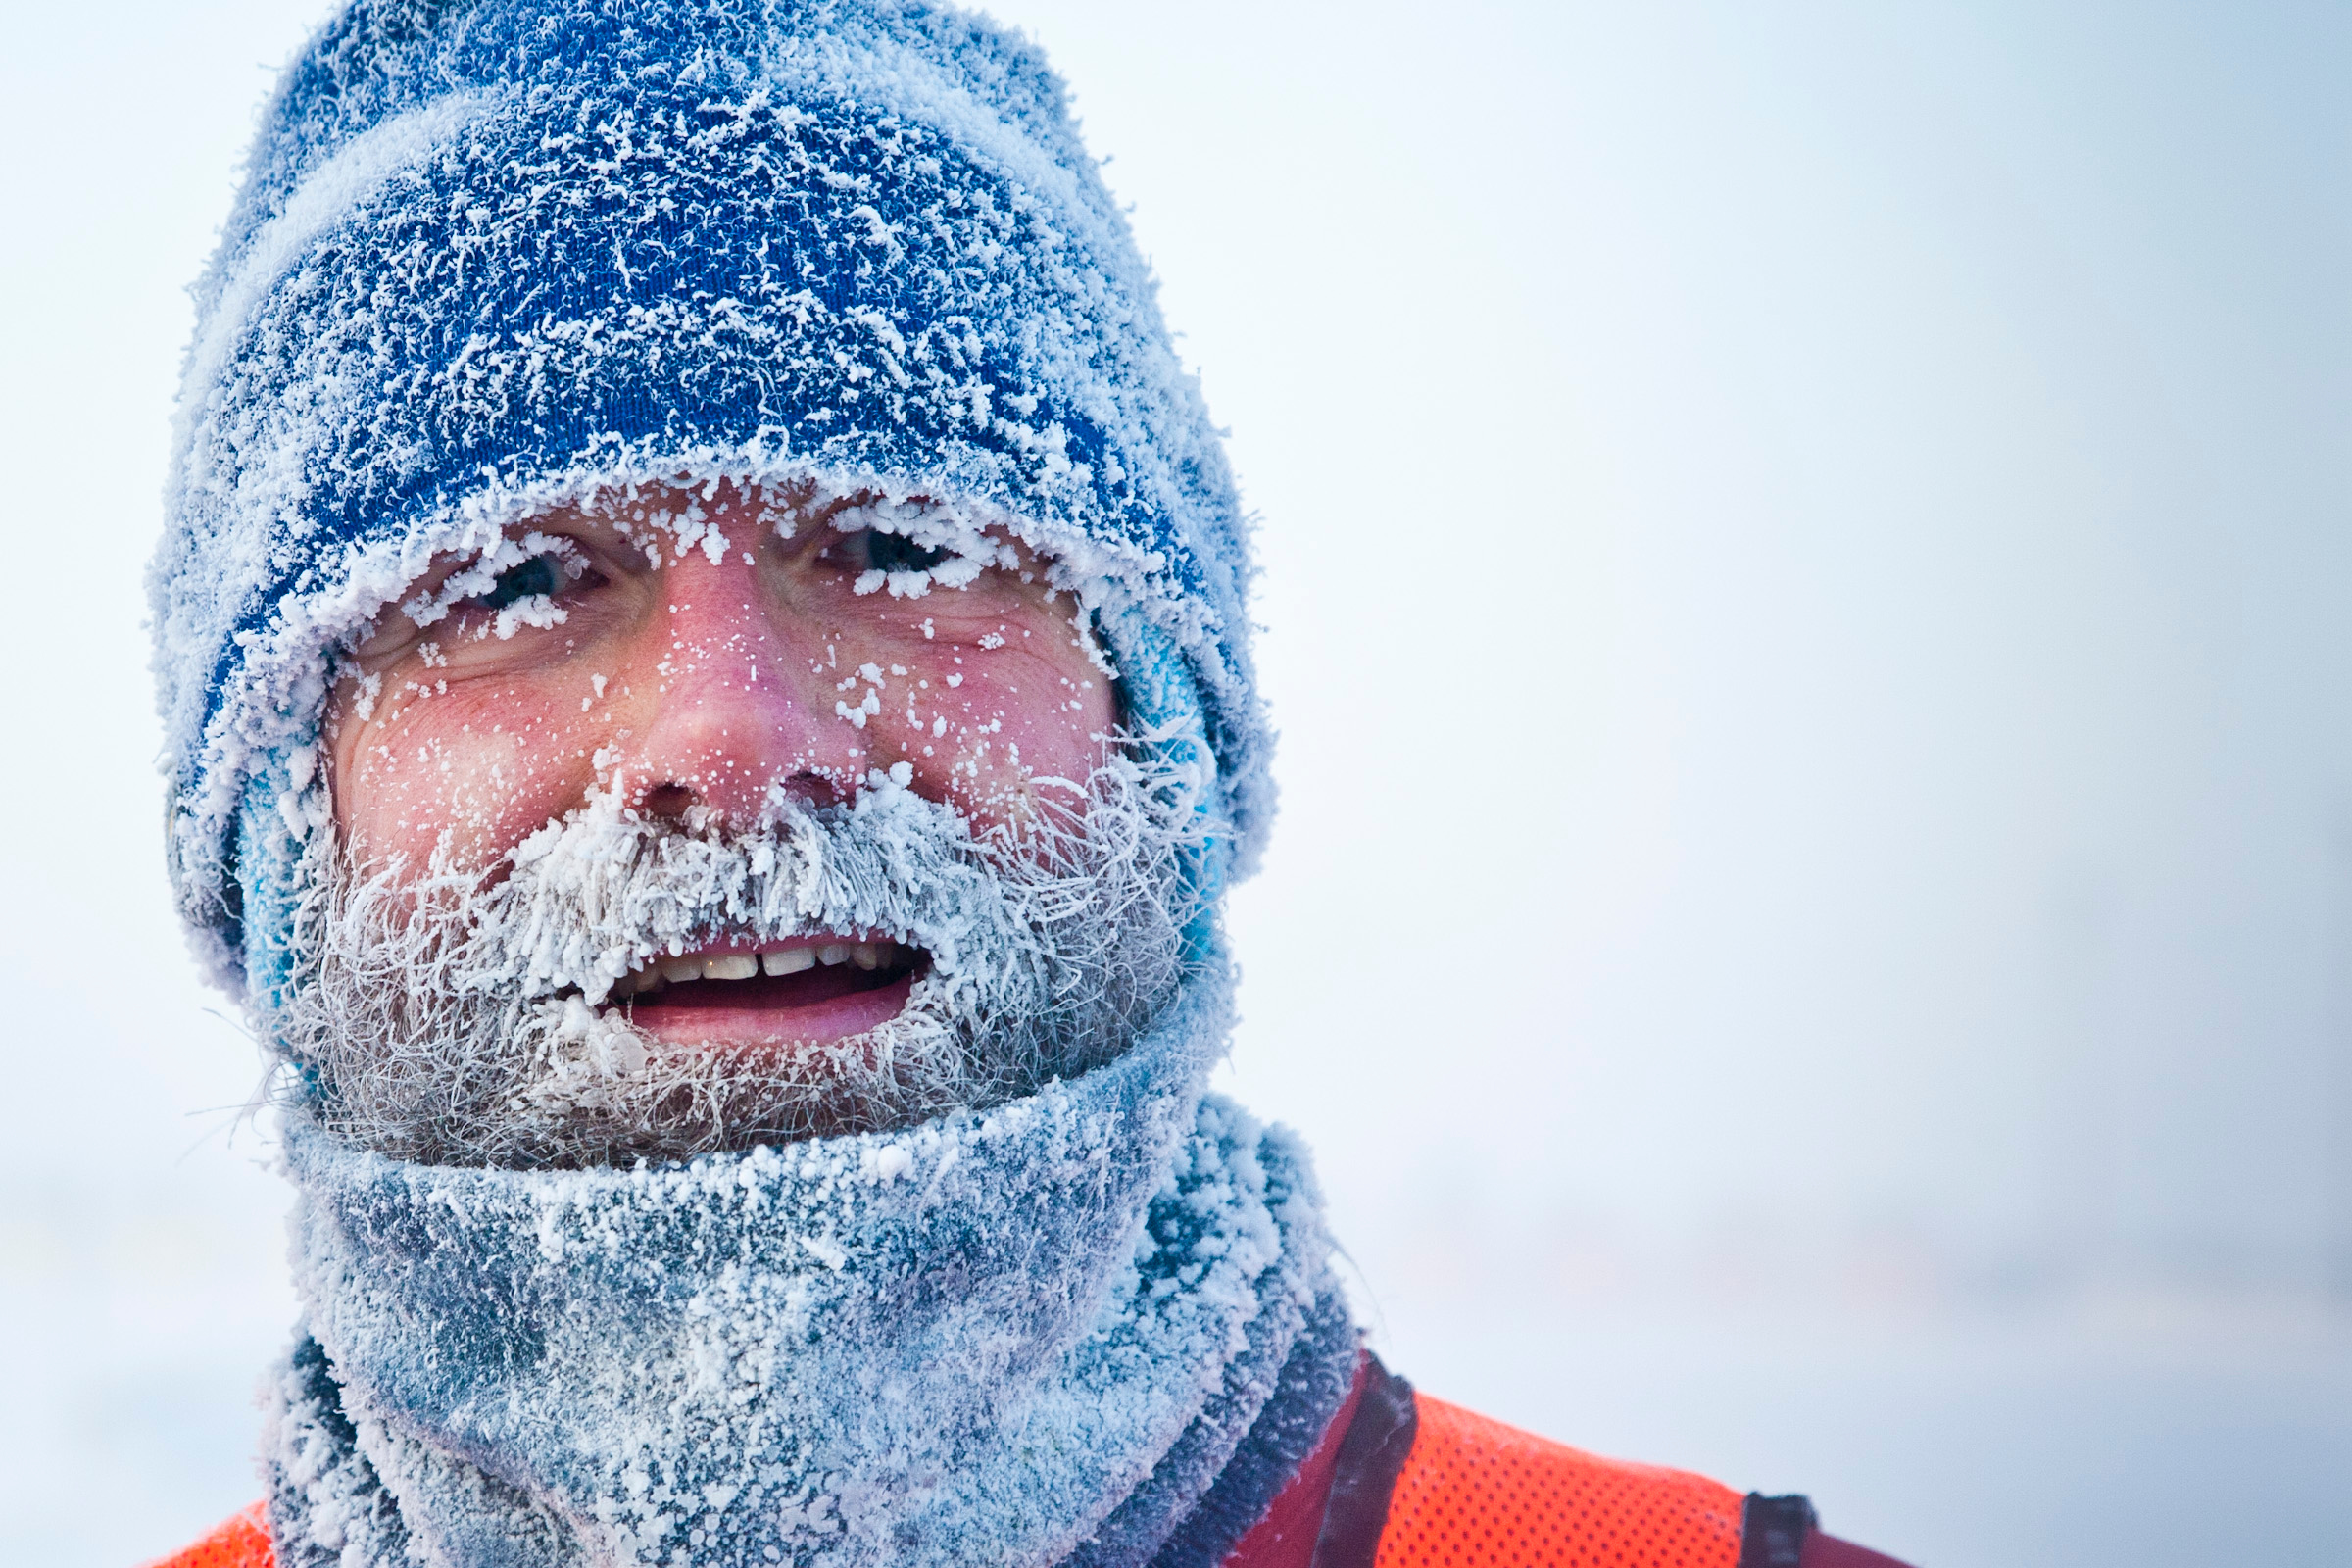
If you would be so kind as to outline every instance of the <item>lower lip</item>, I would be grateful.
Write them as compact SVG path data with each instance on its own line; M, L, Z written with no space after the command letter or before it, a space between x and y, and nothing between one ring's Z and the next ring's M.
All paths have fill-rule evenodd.
M871 1030L895 1016L904 1008L915 977L911 971L877 981L873 973L844 962L788 976L761 976L739 981L703 980L673 984L653 995L618 1004L637 1028L658 1039L684 1045L769 1047L824 1045Z

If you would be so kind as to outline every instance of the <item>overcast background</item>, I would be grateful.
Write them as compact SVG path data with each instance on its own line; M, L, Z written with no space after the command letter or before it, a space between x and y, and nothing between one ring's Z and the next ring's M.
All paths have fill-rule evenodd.
M1588 1447L1704 1470L1741 1489L1810 1492L1831 1527L1931 1567L2352 1562L2352 12L2339 4L1267 4L1021 0L993 8L1049 46L1124 200L1261 519L1263 656L1287 806L1265 870L1232 908L1247 977L1233 1086L1310 1136L1384 1354L1425 1389ZM0 1559L121 1568L175 1545L255 1495L253 1385L293 1315L266 1144L232 1117L259 1072L253 1047L195 984L164 898L142 595L187 304L270 74L323 13L314 1L6 5L0 50L0 514L6 547L0 927L11 947L0 1223Z

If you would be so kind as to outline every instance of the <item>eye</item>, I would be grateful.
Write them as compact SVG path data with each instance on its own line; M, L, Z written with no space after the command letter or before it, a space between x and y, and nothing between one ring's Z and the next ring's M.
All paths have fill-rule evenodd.
M539 555L500 572L487 591L465 602L466 608L494 612L534 598L554 596L563 585L564 575L556 560L550 555Z
M865 528L845 534L825 552L852 572L877 571L888 574L931 571L951 557L947 549L920 546L902 535Z

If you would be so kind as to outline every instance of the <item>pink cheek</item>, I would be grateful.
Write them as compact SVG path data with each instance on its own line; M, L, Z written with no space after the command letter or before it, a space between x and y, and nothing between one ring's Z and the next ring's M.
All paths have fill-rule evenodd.
M1025 794L1027 778L1041 774L1084 781L1101 758L1097 737L1111 728L1114 712L1105 684L1096 677L1087 685L1041 670L1029 660L1004 672L989 668L985 655L967 656L965 664L928 671L932 689L916 693L913 721L904 729L919 791L931 797L955 799L983 819L998 815ZM946 687L949 675L962 675L959 686Z
M511 696L507 700L469 701L435 696L366 730L337 790L337 812L346 830L371 854L401 853L414 860L429 855L445 836L462 859L478 862L497 858L551 819L580 804L593 777L592 757L598 743L581 717Z

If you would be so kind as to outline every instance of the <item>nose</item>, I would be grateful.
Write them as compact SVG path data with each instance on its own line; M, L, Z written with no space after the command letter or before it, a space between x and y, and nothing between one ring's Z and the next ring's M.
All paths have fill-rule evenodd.
M640 725L633 744L623 744L624 804L653 816L683 820L698 807L721 820L713 825L743 826L756 819L777 785L810 804L826 804L844 793L834 779L855 760L826 754L845 751L802 695L790 640L761 602L754 569L737 548L713 564L702 551L689 551L663 568L661 605L630 651L629 687L637 695L651 691L650 712L642 694L634 705Z

